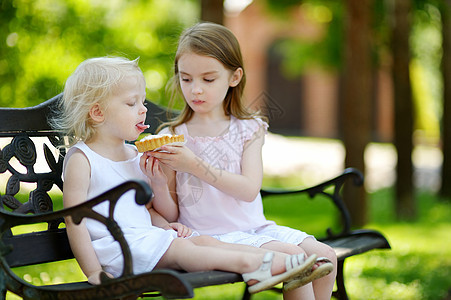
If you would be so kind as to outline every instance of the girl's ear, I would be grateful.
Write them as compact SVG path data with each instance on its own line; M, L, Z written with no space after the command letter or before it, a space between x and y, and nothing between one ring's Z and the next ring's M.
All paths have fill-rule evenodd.
M231 79L229 83L229 86L232 87L236 87L240 82L242 78L243 74L243 69L241 68L237 68L232 75Z
M105 117L103 112L99 104L97 103L93 105L89 111L89 114L92 120L97 123L101 123L104 121Z

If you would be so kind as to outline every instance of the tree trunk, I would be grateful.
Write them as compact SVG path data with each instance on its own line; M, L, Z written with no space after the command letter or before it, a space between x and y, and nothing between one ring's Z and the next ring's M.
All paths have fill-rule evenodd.
M398 219L405 220L416 218L416 208L414 196L413 173L412 155L413 147L413 105L410 78L409 73L410 53L409 46L410 26L411 0L394 0L394 16L392 34L393 70L394 102L395 105L394 110L394 142L398 157L396 169L396 215Z
M370 140L370 133L371 83L372 72L370 50L370 36L371 38L370 25L372 4L372 0L346 0L345 33L346 38L344 56L344 78L343 101L343 140L346 151L345 166L357 168L365 173L364 154L365 149ZM367 200L365 188L357 189L349 185L345 185L343 194L345 202L349 208L352 221L352 226L363 226L367 221Z
M442 115L443 129L442 137L443 141L443 161L441 177L442 181L440 193L442 197L448 201L451 199L451 0L445 0L441 2L442 28L443 52L442 61L443 83L443 117Z
M201 20L215 23L219 24L223 24L223 0L201 0Z

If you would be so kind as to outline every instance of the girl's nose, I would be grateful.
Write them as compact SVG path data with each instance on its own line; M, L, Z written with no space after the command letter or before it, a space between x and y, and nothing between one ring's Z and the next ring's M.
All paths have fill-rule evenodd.
M143 102L141 105L140 109L140 113L146 113L148 109L147 108L146 103L148 102Z
M192 91L192 93L196 95L201 94L202 94L203 91L201 86L199 85L201 84L193 84Z

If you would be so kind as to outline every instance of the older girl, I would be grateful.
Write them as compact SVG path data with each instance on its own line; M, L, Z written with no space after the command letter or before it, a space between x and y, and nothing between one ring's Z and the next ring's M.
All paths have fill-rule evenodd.
M163 198L157 199L154 205L156 210L171 221L178 221L203 234L210 235L221 241L255 246L260 248L292 254L310 255L315 254L321 257L311 269L297 280L292 280L284 285L285 299L330 299L336 275L336 255L332 248L318 241L312 236L301 231L278 225L264 217L260 192L262 177L262 148L268 125L260 116L249 112L242 101L242 96L246 78L239 44L234 35L225 26L209 23L199 23L188 29L181 35L175 58L173 88L184 98L185 106L181 113L162 133L170 132L185 135L186 145L182 147L163 146L164 152L146 153L148 157L157 158L164 166L168 177L173 201L167 201Z

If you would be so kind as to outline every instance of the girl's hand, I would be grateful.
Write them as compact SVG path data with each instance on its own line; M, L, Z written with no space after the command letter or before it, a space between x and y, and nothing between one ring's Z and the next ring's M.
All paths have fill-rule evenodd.
M174 222L176 223L169 223L169 227L174 230L177 231L177 236L180 237L184 237L182 238L188 237L193 233L192 229L180 223Z
M160 148L166 152L152 152L152 157L157 158L159 162L167 166L173 170L180 172L184 172L191 173L191 172L195 166L202 163L202 160L193 153L190 149L185 146L175 146L165 145Z
M93 285L97 285L101 284L101 281L100 277L103 272L107 277L111 278L115 278L109 273L103 271L103 270L99 270L89 275L88 279L88 283L89 283Z
M167 184L167 177L163 171L157 159L153 156L151 152L144 152L140 159L140 167L142 171L146 176L150 178L151 182L154 184Z

